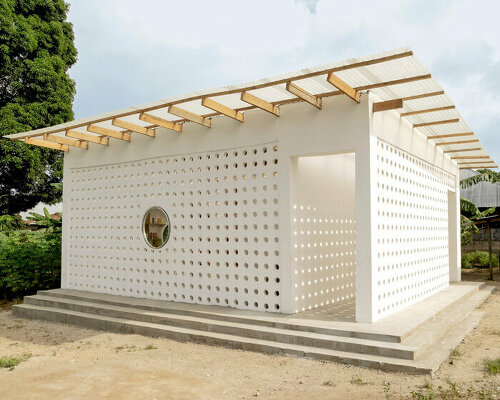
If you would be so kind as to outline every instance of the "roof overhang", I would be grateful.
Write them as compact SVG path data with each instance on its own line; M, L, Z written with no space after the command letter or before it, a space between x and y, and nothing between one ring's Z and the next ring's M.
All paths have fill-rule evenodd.
M460 168L494 168L498 167L481 145L478 139L459 113L453 103L441 87L407 47L397 50L325 65L254 82L212 90L199 91L158 101L31 131L5 136L12 140L22 140L30 144L66 151L73 147L85 149L95 145L109 146L113 139L131 141L131 131L154 138L158 127L164 127L180 134L191 123L201 124L207 128L211 128L211 118L221 115L244 123L245 111L259 109L279 117L279 107L299 101L322 110L322 98L346 94L356 105L364 91L371 91L382 101L374 103L373 112L396 110L431 141L456 161Z

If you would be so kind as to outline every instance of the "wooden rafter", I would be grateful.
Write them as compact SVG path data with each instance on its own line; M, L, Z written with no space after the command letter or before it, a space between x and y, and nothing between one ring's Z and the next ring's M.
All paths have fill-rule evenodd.
M179 108L175 106L169 106L168 109L168 113L172 114L193 122L197 123L206 127L211 127L211 120L208 118L195 114L183 109Z
M404 107L403 106L403 99L395 99L391 100L373 103L373 113L378 112L396 109Z
M459 144L461 144L476 143L480 141L477 139L473 139L471 140L459 141L447 142L435 143L435 146L454 145Z
M427 140L444 138L456 137L471 136L475 134L472 132L461 132L463 133L459 133L447 134L437 135L427 136Z
M332 73L329 73L327 77L327 81L338 89L352 99L358 103L360 102L360 92L356 90L341 79L336 75Z
M322 108L322 103L321 98L318 97L310 93L291 82L287 82L286 86L286 90L303 100L316 107L321 110Z
M434 112L443 111L453 109L455 109L455 106L453 105L449 106L446 106L428 109L422 110L412 111L401 113L401 116L408 116L422 114Z
M118 131L117 131L92 124L87 126L87 130L90 132L98 134L105 136L111 137L122 140L130 142L131 141L131 137L130 133Z
M224 105L209 98L202 98L202 105L224 115L225 115L240 122L244 122L244 114Z
M155 138L155 133L154 129L149 128L145 127L126 121L115 118L112 121L112 125L129 130L135 132Z
M491 157L487 156L454 156L456 157L451 157L451 159L458 159L462 160L471 159L488 159Z
M90 135L73 130L67 130L65 133L66 136L77 139L83 140L94 143L107 146L109 145L109 138L101 136Z
M25 143L38 146L56 150L61 150L67 152L70 148L66 145L38 139L27 137L24 139Z
M459 163L457 164L461 165L484 164L494 163L494 161L486 161L482 160L484 161L468 161Z
M72 146L84 149L88 149L88 142L81 140L77 140L69 139L65 137L52 135L50 134L46 134L43 136L44 140L50 141L56 143Z
M459 118L455 118L453 119L452 119L436 121L421 123L413 124L414 128L429 126L445 124L455 123L459 122Z
M498 168L498 165L494 164L496 165L485 165L477 166L479 165L471 166L467 166L459 167L459 169L475 169L492 168Z
M449 150L443 152L445 153L453 153L464 152L475 151L479 151L482 149L479 147L475 148L469 148L461 149Z
M158 117L154 115L143 112L139 114L139 119L143 121L169 129L177 132L181 132L182 130L182 125L178 123L170 121L160 117Z
M276 116L279 116L279 107L262 99L247 92L242 92L241 95L241 100L270 113Z
M417 95L410 96L402 98L403 101L407 101L424 98L442 95L446 94L445 93L442 89L441 91L430 92L428 93L424 93Z

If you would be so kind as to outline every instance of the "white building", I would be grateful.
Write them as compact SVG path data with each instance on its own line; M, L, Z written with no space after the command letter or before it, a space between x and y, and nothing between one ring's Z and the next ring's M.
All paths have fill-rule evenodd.
M372 322L422 300L460 280L459 194L459 168L493 167L491 160L441 87L407 48L371 56L348 60L246 84L193 93L30 132L10 135L11 139L65 151L64 175L63 288L168 301L216 305L271 312L288 313L333 305L343 312L353 306L357 322ZM152 206L161 208L147 215Z

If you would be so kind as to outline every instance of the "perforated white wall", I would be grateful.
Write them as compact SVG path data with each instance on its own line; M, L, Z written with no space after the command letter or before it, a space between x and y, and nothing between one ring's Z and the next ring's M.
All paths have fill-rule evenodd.
M293 306L295 312L307 310L326 305L337 304L349 301L353 302L355 295L355 252L356 240L354 203L355 205L355 160L354 153L296 158L293 175L292 237L292 278Z
M376 148L376 203L374 207L376 213L376 264L374 272L375 308L378 318L387 315L425 298L447 286L449 282L448 215L448 190L454 190L455 176L379 139Z
M119 295L193 303L223 305L258 310L279 311L281 306L281 281L279 219L278 172L279 154L277 142L218 151L154 158L130 162L70 169L69 176L65 175L66 194L69 202L67 276L66 287L76 289ZM150 206L160 206L168 212L172 226L170 240L162 249L153 249L147 246L142 235L141 226L144 213Z

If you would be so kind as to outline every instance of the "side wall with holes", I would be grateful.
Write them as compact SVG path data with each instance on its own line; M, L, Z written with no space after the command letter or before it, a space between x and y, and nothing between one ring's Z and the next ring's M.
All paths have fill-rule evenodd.
M371 321L384 317L419 301L447 287L450 281L460 281L460 262L458 189L459 181L457 164L403 118L395 110L372 114L371 121L372 150L371 155L373 165L371 179L373 191L372 236L373 309ZM379 101L372 94L371 101ZM370 320L368 315L363 320Z
M64 191L63 264L62 287L66 288L119 295L190 303L220 305L254 310L290 313L296 311L293 304L292 217L291 182L295 179L291 173L293 160L300 156L355 152L356 192L355 208L363 219L356 227L356 237L367 238L370 231L369 221L370 199L367 191L369 176L369 102L366 94L358 105L344 95L323 99L323 109L319 110L304 102L282 106L279 118L259 110L247 112L243 124L224 117L214 118L211 129L188 122L181 135L159 127L155 139L133 133L131 143L110 139L109 147L90 144L90 150L73 149L65 156ZM161 206L169 215L172 225L170 241L160 249L151 249L144 241L140 225L145 212L150 206ZM369 246L356 238L357 267L369 268Z

